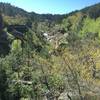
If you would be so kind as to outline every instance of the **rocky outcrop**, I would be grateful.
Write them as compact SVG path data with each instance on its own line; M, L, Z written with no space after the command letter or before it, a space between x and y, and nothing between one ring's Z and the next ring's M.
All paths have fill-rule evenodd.
M3 19L1 14L0 16L0 56L3 55L4 55L8 54L10 49L9 45L8 36L7 38L7 33L4 31L3 30L4 25L3 24Z

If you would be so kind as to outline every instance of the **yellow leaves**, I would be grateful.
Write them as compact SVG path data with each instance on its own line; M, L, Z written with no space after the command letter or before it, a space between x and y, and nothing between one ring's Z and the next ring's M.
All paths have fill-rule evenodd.
M98 62L96 62L96 69L99 70L100 70L100 58Z
M96 80L93 80L94 85L99 86L100 86L100 80L98 79L94 79Z
M100 56L100 49L98 48L92 47L94 48L90 48L89 53L93 58Z
M3 16L5 22L11 25L12 24L25 24L27 19L26 17L23 17L19 15L18 15L14 17L9 16L11 17L7 16Z
M63 67L64 64L62 59L60 58L62 57L58 57L54 56L52 58L53 65L52 66L52 73L58 73L56 74L61 73L62 73L64 68L63 69L64 65Z
M81 72L81 76L83 79L90 80L91 78L91 69L84 65L82 66L80 67L82 67Z
M14 40L14 42L12 44L12 51L16 50L21 51L22 50L21 45L21 41L19 40Z

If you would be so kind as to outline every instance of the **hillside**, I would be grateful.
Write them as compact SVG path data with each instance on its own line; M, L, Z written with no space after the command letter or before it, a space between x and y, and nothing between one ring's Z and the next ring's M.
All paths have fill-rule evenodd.
M85 9L75 11L68 14L62 15L42 14L38 14L34 12L28 12L20 8L11 5L6 3L0 3L0 13L1 11L0 20L0 100L100 100L100 3L84 8Z
M100 3L87 7L79 11L79 10L74 11L76 12L72 12L68 14L63 15L59 15L45 14L38 14L34 12L28 12L20 8L13 6L12 5L8 3L9 4L5 3L0 3L0 13L1 11L4 15L9 16L15 16L19 15L23 17L28 17L32 19L34 22L34 20L37 21L43 21L47 20L52 21L56 21L56 22L60 20L61 21L64 17L72 15L76 13L77 12L81 12L87 15L88 15L93 18L96 18L100 16L99 14L100 10Z
M34 12L30 12L30 13L20 8L13 6L12 5L8 3L9 4L5 3L0 3L0 13L1 11L4 15L12 17L19 15L23 17L25 17L29 18L33 21L43 21L47 20L52 22L53 21L62 20L63 19L65 15L59 15L45 14L38 14Z
M78 12L82 12L82 13L87 15L91 17L92 18L96 18L100 16L100 3L96 4L94 4L94 5L83 8L84 9L74 11L68 14L68 16L73 15Z

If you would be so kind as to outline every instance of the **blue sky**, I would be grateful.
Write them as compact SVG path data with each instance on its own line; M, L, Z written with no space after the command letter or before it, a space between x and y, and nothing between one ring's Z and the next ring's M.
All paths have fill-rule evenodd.
M87 6L92 5L96 3L100 2L100 0L0 0L0 2L5 2L10 3L15 6L22 8L25 10L30 12L33 11L37 13L46 13L59 14L63 14L79 9L83 8Z

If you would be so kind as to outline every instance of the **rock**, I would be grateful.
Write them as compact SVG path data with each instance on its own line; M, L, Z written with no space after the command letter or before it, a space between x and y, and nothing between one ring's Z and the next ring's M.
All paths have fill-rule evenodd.
M72 93L68 93L64 92L65 93L62 93L58 99L59 100L71 100L69 99L67 94L70 94L68 95L72 96Z

